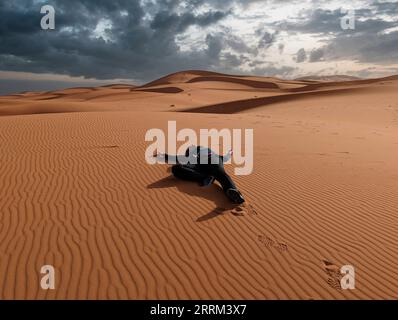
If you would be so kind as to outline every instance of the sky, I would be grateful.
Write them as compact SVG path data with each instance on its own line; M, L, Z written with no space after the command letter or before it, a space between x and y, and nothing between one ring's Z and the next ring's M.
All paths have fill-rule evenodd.
M93 86L118 82L141 84L177 71L199 69L234 74L245 74L263 76L274 76L290 79L311 75L332 75L341 74L366 78L398 74L398 1L356 0L290 0L278 1L270 0L27 0L0 0L0 94L32 90L51 90L64 87L81 86ZM55 10L55 30L43 30L40 23L43 16L39 11L43 5L52 5ZM355 23L349 29L341 27L348 15L355 18Z

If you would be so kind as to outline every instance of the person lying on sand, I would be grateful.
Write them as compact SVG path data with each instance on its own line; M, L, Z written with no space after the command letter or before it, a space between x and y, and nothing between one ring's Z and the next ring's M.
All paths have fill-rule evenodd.
M233 151L230 151L227 155L223 156L218 155L214 152L211 149L199 146L192 146L186 149L185 156L173 156L166 154L155 154L154 156L163 161L173 164L172 171L173 175L178 178L184 180L199 182L202 187L212 185L216 179L220 183L227 197L235 204L241 204L245 201L242 195L239 191L229 175L225 172L224 165L231 157Z

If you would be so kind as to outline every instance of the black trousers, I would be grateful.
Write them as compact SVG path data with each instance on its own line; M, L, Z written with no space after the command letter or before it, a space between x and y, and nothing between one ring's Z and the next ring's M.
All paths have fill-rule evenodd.
M174 176L180 179L189 181L193 181L201 183L208 177L213 176L221 185L224 191L226 191L231 188L236 190L236 186L229 175L225 171L224 167L221 165L211 165L213 164L205 165L201 165L194 167L193 166L177 164L172 167L172 172Z

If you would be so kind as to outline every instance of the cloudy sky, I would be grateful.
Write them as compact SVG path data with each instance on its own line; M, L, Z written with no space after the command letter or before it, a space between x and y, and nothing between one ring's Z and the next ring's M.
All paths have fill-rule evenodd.
M28 90L36 90L79 85L95 85L110 82L125 82L142 83L176 71L191 69L202 69L235 74L248 74L294 78L309 75L323 75L344 74L362 77L374 77L398 74L398 1L354 0L293 0L289 1L261 0L55 0L28 0L8 1L0 0L0 93ZM39 9L47 3L55 8L55 30L42 30L40 24L42 16ZM340 20L347 14L345 10L355 10L355 29L342 29Z

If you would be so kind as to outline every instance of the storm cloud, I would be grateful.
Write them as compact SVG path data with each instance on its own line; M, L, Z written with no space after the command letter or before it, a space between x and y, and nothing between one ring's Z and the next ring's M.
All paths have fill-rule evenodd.
M341 29L340 21L345 1L298 1L188 0L184 1L170 0L20 0L0 2L0 72L8 71L52 74L101 80L110 79L129 79L139 82L145 82L175 71L190 69L203 69L231 73L244 73L292 77L317 71L310 66L323 63L322 70L328 69L327 63L343 60L352 62L353 66L365 64L364 70L376 70L380 64L386 70L386 66L391 65L391 72L398 67L398 1L385 2L364 0L355 8L356 20L354 31ZM56 30L42 30L40 26L40 7L45 4L53 5L56 12Z
M210 9L202 13L182 12L177 13L173 11L175 5L173 1L161 4L157 7L148 6L146 11L141 2L120 0L114 1L50 1L56 11L56 29L52 31L43 31L40 27L40 14L41 2L24 0L16 2L2 2L0 9L1 20L0 25L0 70L64 74L98 79L129 78L147 79L161 74L179 66L183 68L198 64L199 69L206 67L209 55L213 54L215 44L208 38L209 48L200 48L194 53L182 53L176 43L176 37L193 25L202 28L216 24L230 13ZM94 32L102 24L109 26L99 36Z

